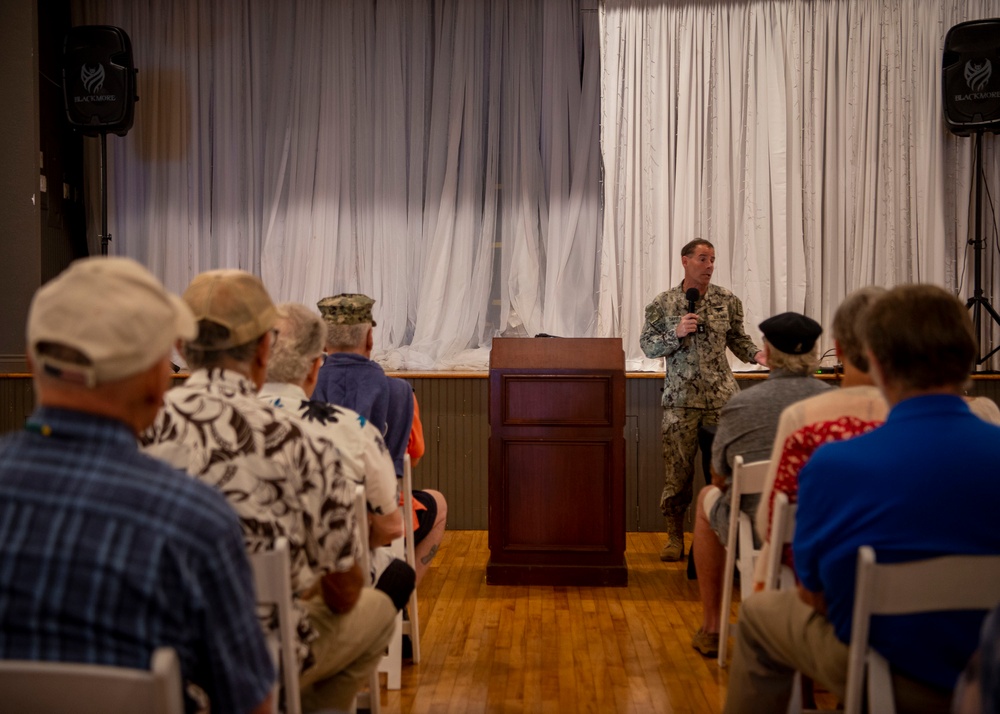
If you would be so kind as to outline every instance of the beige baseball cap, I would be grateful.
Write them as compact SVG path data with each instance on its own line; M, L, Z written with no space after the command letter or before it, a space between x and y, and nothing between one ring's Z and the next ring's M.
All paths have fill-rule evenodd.
M232 269L206 271L194 277L182 297L193 313L196 320L207 320L225 327L229 332L228 338L222 341L215 340L210 344L200 344L197 338L190 343L195 348L210 350L223 350L248 343L258 338L273 327L277 319L277 311L265 287L259 278L245 271Z
M120 257L93 257L75 261L62 273L39 289L32 298L26 329L27 345L36 369L57 377L91 387L101 383L122 379L144 371L168 354L176 339L190 339L196 335L197 327L191 311L179 297L168 292L154 275L134 260ZM87 365L59 358L59 350L38 350L42 344L73 349L86 358Z

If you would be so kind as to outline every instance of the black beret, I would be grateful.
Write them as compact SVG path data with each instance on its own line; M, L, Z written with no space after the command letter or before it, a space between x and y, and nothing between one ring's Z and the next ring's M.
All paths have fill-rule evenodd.
M822 328L818 322L806 316L792 312L786 312L771 317L760 323L759 327L767 341L777 349L787 354L805 354L812 350L818 337L822 332Z

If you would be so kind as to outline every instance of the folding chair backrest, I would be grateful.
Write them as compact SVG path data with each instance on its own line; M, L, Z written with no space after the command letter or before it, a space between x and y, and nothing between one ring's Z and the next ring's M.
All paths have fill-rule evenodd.
M771 522L770 545L764 574L764 590L793 589L795 585L795 576L790 567L782 565L782 556L785 546L791 543L794 533L797 504L789 503L788 495L782 491L775 494L773 512ZM802 710L802 674L796 671L793 687L793 693L787 710L788 714L799 714Z
M769 464L769 459L745 464L742 456L735 456L731 489L729 526L720 618L720 638L718 656L719 667L725 667L730 625L729 611L731 606L734 570L737 565L737 537L740 541L738 566L741 574L741 587L751 588L754 560L754 555L751 519L740 511L740 503L743 496L758 494L763 491Z
M880 655L868 646L871 616L876 615L900 615L951 610L990 610L1000 601L1000 555L992 556L954 555L903 563L877 564L875 550L869 546L861 546L858 551L857 572L845 700L845 714L862 714L862 695L866 664L868 668L869 710L875 712L895 712L889 665Z
M404 634L410 638L413 664L418 664L420 660L419 615L417 589L413 588L408 604L409 620L404 620L402 611L397 614L396 630L390 643L387 653L380 663L377 671L386 673L386 690L401 690L402 655ZM402 560L415 569L415 562L413 514L412 475L411 459L408 453L404 457L402 484L403 503L401 508L404 526L404 535L391 543L388 547L392 556Z
M794 587L795 580L790 568L781 564L784 547L792 542L794 532L797 504L789 503L788 495L783 492L777 492L774 499L773 513L771 522L770 547L765 568L764 585L764 590L771 590Z
M30 712L34 714L62 714L66 712L77 714L123 714L137 712L153 714L183 714L184 708L179 660L173 648L163 647L153 651L149 670L100 665L41 661L0 660L0 710L14 712Z
M367 501L363 485L356 486L354 505L357 529L356 533L361 553L359 563L366 582L370 582L371 562L371 554L369 542L367 510ZM369 680L369 690L358 695L357 708L368 708L371 714L380 714L381 701L378 668L372 670Z
M258 604L275 607L278 623L277 642L273 632L266 633L275 663L280 673L279 680L283 688L286 714L301 714L299 683L299 666L296 654L296 638L292 597L289 544L286 538L280 537L275 540L273 549L250 554L249 558L253 574Z
M405 561L412 567L416 568L415 545L413 519L413 499L412 468L409 454L404 457L403 491L404 501L403 509L405 526ZM410 598L408 610L409 620L403 624L403 632L410 637L412 648L412 659L414 664L419 664L421 655L420 650L419 614L417 588L414 588Z

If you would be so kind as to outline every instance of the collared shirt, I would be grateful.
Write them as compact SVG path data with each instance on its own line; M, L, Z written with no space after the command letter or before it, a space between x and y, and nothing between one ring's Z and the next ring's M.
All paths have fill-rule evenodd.
M133 433L122 422L78 412L42 407L33 412L26 430L0 439L0 658L70 661L148 669L153 649L168 645L178 652L183 677L205 690L218 712L248 711L264 700L273 683L274 671L255 612L252 580L236 516L221 495L161 462L139 453Z
M808 424L792 433L785 441L777 466L773 488L764 495L757 510L758 520L764 518L764 527L758 526L758 533L770 540L770 524L773 518L774 495L778 493L785 493L790 504L796 503L798 494L798 473L819 446L852 438L871 431L881 425L882 420L871 421L848 415L827 421ZM784 544L782 562L794 571L794 561L790 545ZM768 542L761 550L761 554L768 553L772 545ZM756 563L764 562L759 554ZM763 580L764 574L762 569L759 579Z
M721 410L718 429L712 443L712 467L717 474L727 477L727 482L731 482L732 466L736 456L742 454L745 464L770 458L781 414L785 408L799 401L832 390L829 385L813 376L796 374L784 369L776 369L771 371L767 379L745 389L733 396Z
M772 371L767 379L734 395L720 412L718 429L712 443L712 469L718 474L725 477L727 485L732 483L732 466L736 456L742 455L745 464L769 458L782 409L795 402L831 389L828 385L813 376L795 374L781 368ZM718 500L711 519L713 527L717 527L720 537L728 533L728 517L733 489L726 489ZM761 494L748 494L741 498L740 510L752 517L755 515Z
M996 525L996 505L1000 500L1000 481L995 474L1000 458L1000 429L977 418L959 396L935 394L911 397L894 405L882 427L851 439L820 446L801 470L793 547L797 572L805 589L823 593L837 637L847 644L851 632L858 546L871 545L880 562L893 563L951 554L1000 554L1000 530ZM983 611L936 613L873 618L869 641L894 669L909 677L943 688L951 688L977 644Z
M764 508L759 508L756 517L756 528L763 537L769 533L773 506L774 486L780 466L785 469L784 478L795 477L794 493L788 492L792 503L797 497L797 477L800 469L820 444L815 442L810 433L804 432L798 436L794 443L789 443L789 449L797 452L797 464L790 463L783 452L787 440L808 425L829 423L843 417L853 417L864 423L881 424L888 414L889 407L879 389L872 385L858 385L824 391L819 394L797 402L785 408L779 420L770 459L770 464L762 496L762 503L769 504ZM820 443L848 438L842 430L822 430L828 437ZM763 578L763 565L767 560L758 556L759 572Z
M752 363L759 349L744 332L742 302L725 288L710 284L694 309L705 331L678 338L675 331L680 319L690 311L682 284L658 295L646 308L644 324L639 343L648 358L665 357L665 379L662 401L664 407L719 409L739 390L725 355L727 346L741 361Z
M320 369L312 399L347 407L366 417L384 435L386 431L390 396L388 378L380 365L364 356L353 353L334 353L327 356L324 364Z
M292 590L301 594L329 571L343 572L353 568L357 546L355 536L354 483L343 476L339 453L331 441L307 431L294 415L271 407L258 400L254 383L236 372L219 369L194 371L185 383L167 392L160 414L141 439L145 451L183 469L222 492L241 519L246 547L252 552L273 547L275 537L284 536L290 541ZM300 655L308 668L307 645L317 636L303 609L299 608Z
M317 434L331 439L340 451L345 475L364 486L369 509L372 513L385 515L397 511L399 496L398 483L393 463L381 434L365 417L347 408L309 399L299 385L269 382L264 385L257 396L272 407L286 410L298 416Z

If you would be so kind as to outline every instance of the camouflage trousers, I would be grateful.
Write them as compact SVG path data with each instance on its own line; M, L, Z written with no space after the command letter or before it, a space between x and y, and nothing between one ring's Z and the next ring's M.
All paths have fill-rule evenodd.
M664 408L662 423L662 440L665 474L665 482L660 502L661 512L667 517L684 515L692 500L693 490L694 463L699 444L699 428L703 426L714 426L718 424L720 409Z

